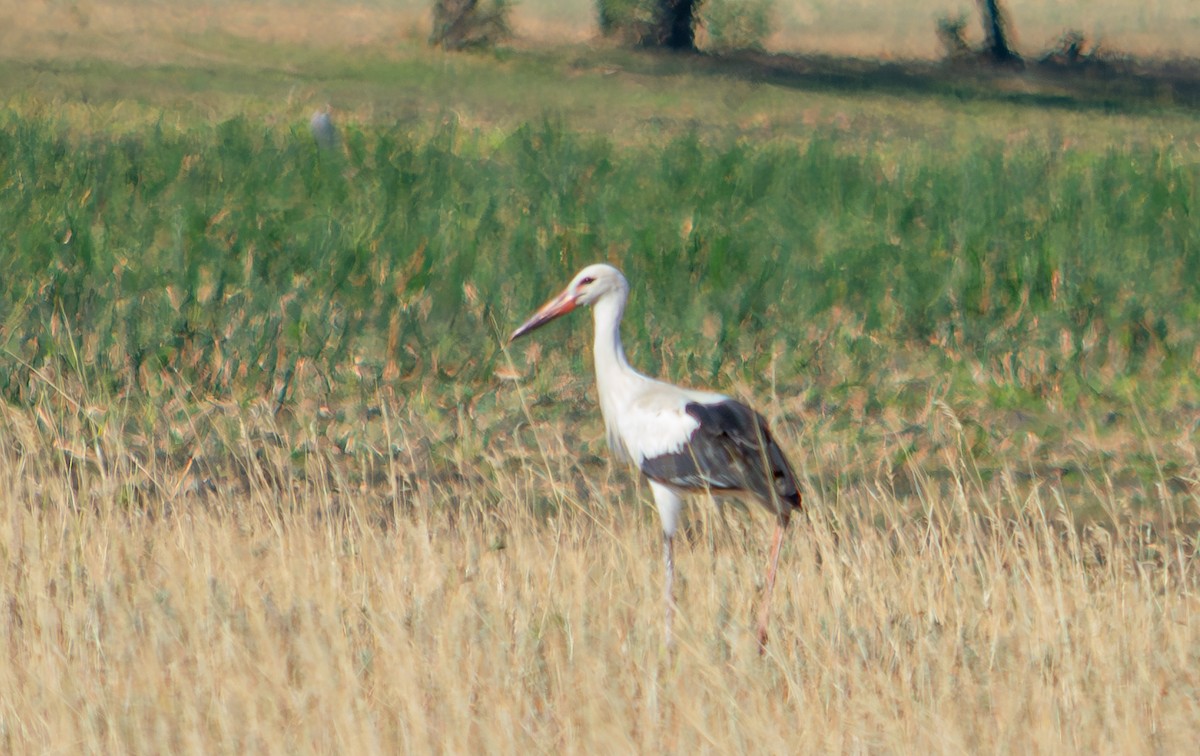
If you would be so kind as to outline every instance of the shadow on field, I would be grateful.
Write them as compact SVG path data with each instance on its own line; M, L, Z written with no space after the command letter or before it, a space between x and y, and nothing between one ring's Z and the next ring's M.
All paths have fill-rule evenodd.
M1121 57L1092 57L1071 61L1049 56L1017 66L996 66L974 57L940 61L907 60L883 61L870 59L782 53L742 52L722 55L697 55L687 63L690 71L812 91L845 93L857 91L876 94L948 96L964 100L994 101L1048 107L1115 112L1139 110L1148 107L1176 107L1200 110L1200 59L1161 59Z

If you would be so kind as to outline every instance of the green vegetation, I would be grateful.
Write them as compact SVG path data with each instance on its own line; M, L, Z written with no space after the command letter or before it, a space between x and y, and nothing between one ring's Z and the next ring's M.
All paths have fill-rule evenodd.
M0 389L9 402L30 403L41 371L76 373L107 397L153 394L163 377L199 396L269 396L303 362L323 376L334 399L361 383L458 396L492 392L502 333L579 266L601 258L622 265L636 285L625 335L647 368L686 382L749 385L805 400L800 408L839 407L864 392L867 412L917 410L934 397L1042 418L1089 406L1091 414L1125 413L1133 401L1166 419L1194 407L1200 338L1200 232L1190 214L1200 183L1193 156L1167 143L1088 151L1031 139L1006 143L985 138L950 152L930 143L845 139L837 129L814 129L807 140L754 142L679 134L658 145L621 145L544 119L504 133L465 132L452 118L421 133L402 127L349 127L339 152L320 153L305 130L264 127L244 118L184 129L155 125L119 134L74 135L59 123L12 114L0 134L0 223L13 258L3 286L6 360L0 362ZM982 418L978 452L1000 466L989 450L1026 427ZM586 352L572 348L573 363L547 372L587 378ZM585 338L564 328L545 337L551 345Z

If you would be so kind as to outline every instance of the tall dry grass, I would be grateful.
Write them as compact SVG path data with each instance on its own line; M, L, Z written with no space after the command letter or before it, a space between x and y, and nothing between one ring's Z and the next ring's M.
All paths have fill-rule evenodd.
M625 471L574 453L595 421L527 422L516 396L506 407L516 423L509 434L489 440L471 423L384 395L350 426L373 423L381 432L356 446L327 430L329 408L299 406L291 417L268 404L207 406L146 418L133 406L76 403L51 390L29 410L5 407L0 415L0 647L0 748L7 752L776 752L1014 752L1185 753L1200 735L1200 641L1193 542L1170 527L1124 524L1128 502L1098 490L1112 521L1076 522L1059 486L1011 472L988 484L973 478L966 451L946 460L953 475L940 481L911 466L915 496L899 496L885 476L842 491L828 485L827 472L848 461L818 426L779 431L808 476L808 518L798 518L784 554L769 652L758 657L752 627L768 533L764 518L693 502L687 544L678 550L680 612L674 653L662 648L657 523ZM156 435L197 435L192 454L155 453ZM1163 491L1165 511L1182 516L1191 503Z

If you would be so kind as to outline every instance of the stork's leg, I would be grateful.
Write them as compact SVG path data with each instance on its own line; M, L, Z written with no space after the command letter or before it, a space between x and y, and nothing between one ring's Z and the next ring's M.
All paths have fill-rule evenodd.
M654 481L650 481L651 488L660 517L663 534L664 588L664 636L667 647L671 647L673 621L675 606L673 591L674 565L673 552L673 538L677 529L682 505L682 498L671 489Z
M780 518L777 523L772 545L762 603L760 607L758 622L758 633L759 653L764 654L768 635L768 624L770 608L776 576L777 568L784 534L788 524L787 520Z
M664 587L663 591L664 611L664 632L665 644L669 649L672 644L672 630L675 605L673 593L674 560L673 555L673 536L663 533Z

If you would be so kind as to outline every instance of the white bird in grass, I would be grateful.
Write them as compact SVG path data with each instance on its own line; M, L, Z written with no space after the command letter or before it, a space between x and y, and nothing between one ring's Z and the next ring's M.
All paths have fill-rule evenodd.
M610 448L617 457L634 462L649 481L661 521L663 533L665 637L670 646L674 608L672 587L674 571L673 541L678 525L684 494L703 493L749 497L757 501L777 518L758 621L759 652L765 650L770 604L783 537L792 513L801 509L801 492L789 462L771 435L765 419L743 403L721 394L682 388L641 374L630 366L624 354L619 330L630 286L620 271L607 264L595 264L582 269L560 294L545 304L511 335L510 342L583 305L592 307L595 327L594 354L597 386Z
M331 150L337 144L337 131L332 119L332 110L330 105L326 105L313 113L309 123L310 131L319 149L324 150Z

